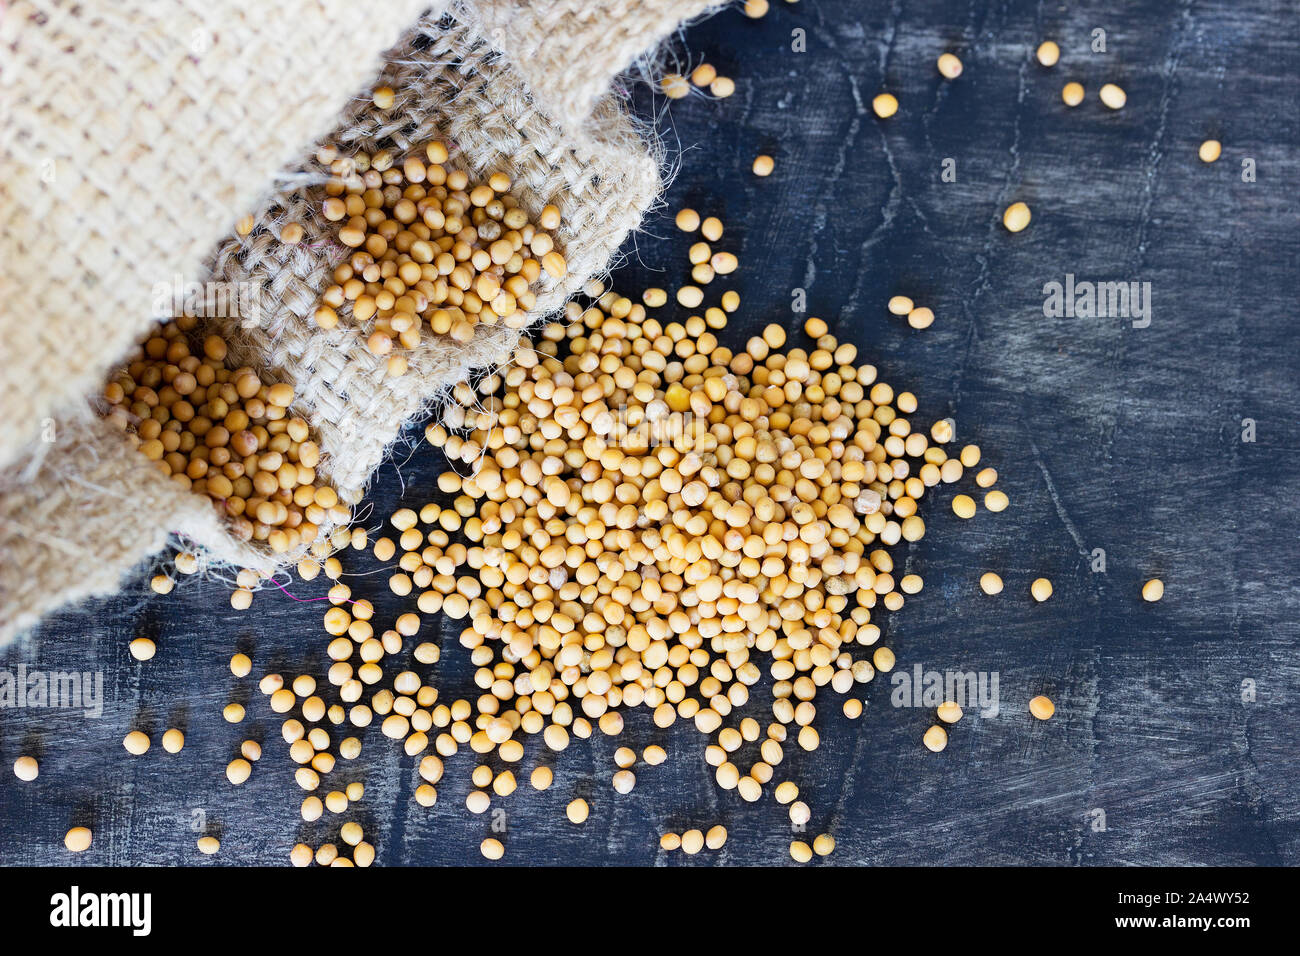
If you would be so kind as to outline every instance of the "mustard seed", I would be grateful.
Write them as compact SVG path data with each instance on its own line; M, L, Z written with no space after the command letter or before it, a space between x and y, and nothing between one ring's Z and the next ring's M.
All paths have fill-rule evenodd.
M88 850L92 841L92 833L87 827L74 827L67 831L64 842L67 850L74 853L79 853Z
M914 304L912 299L906 296L900 295L895 295L889 299L887 306L890 313L899 316L905 316L912 312L914 308Z
M1003 223L1008 232L1017 233L1026 228L1032 216L1029 207L1023 202L1015 202L1005 210L1003 217Z
M941 752L946 747L948 740L948 736L946 730L941 726L936 724L931 726L925 733L923 738L923 742L926 748L935 753Z

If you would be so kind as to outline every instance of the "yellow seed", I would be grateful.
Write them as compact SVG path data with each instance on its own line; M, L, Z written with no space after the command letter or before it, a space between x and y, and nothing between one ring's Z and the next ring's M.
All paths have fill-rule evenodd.
M937 67L941 75L948 79L955 79L962 73L963 65L960 59L955 55L951 53L944 53L938 58Z
M387 86L382 86L373 90L372 97L372 101L375 106L380 109L388 109L392 107L395 99L395 93L393 89Z
M934 312L926 306L912 309L908 314L907 319L908 325L915 329L920 330L928 328L934 323Z
M138 730L129 732L125 737L123 741L124 748L130 753L134 755L142 755L147 752L150 748L151 743L148 735Z
M23 755L16 759L14 766L14 772L17 778L25 782L29 782L36 779L39 773L39 768L37 760L31 756Z
M1043 578L1038 578L1033 581L1031 585L1031 594L1036 601L1043 602L1049 599L1054 591L1050 580Z
M701 234L710 242L715 242L721 239L724 232L723 222L716 217L708 217L702 220L700 227Z
M877 671L888 672L892 669L896 662L896 658L892 650L886 647L878 647L873 654L873 663Z
M156 593L163 595L170 593L174 588L174 582L168 575L156 575L151 579L150 584L151 589Z
M755 157L752 166L752 170L755 175L761 177L768 177L774 170L774 159L769 155L761 154Z
M963 494L955 495L952 501L952 508L955 514L962 519L971 519L976 513L976 505L974 501L970 496Z
M237 703L230 703L223 710L223 718L229 723L239 723L244 719L245 713L245 708L241 705Z
M705 844L709 849L714 850L720 849L726 842L728 834L726 828L721 825L715 825L706 832L705 837Z
M946 730L937 724L932 726L924 733L923 742L926 748L933 752L937 753L945 749L948 741L948 736Z
M1156 602L1162 599L1164 592L1164 585L1162 579L1154 578L1147 581L1142 588L1142 596L1145 601L1152 602Z
M686 854L691 855L698 854L705 844L705 837L702 831L698 829L691 829L684 832L681 837L681 848Z
M1030 222L1031 214L1029 207L1023 202L1015 202L1005 210L1003 217L1003 224L1008 231L1015 233L1022 231Z
M813 840L812 849L816 855L824 857L829 855L834 851L836 844L835 839L829 834L820 834Z
M1000 593L1003 589L1003 582L999 575L993 572L987 572L980 577L980 587L987 595L995 595Z
M690 86L686 79L679 74L673 73L661 77L660 84L663 94L671 99L682 99L690 93Z
M197 847L200 852L206 855L214 855L219 851L220 845L218 838L210 836L204 836L197 839Z
M899 105L896 97L889 93L881 93L873 98L872 105L872 109L878 117L883 119L891 117L896 113Z
M1008 507L1009 503L1008 496L1000 490L994 489L986 494L984 498L984 504L987 510L996 513L1003 511Z
M692 71L690 75L690 79L693 84L699 87L707 87L717 76L717 70L710 64L706 62L701 64Z
M156 645L151 639L140 637L131 641L129 648L132 657L139 661L146 661L152 659L156 653Z
M553 773L549 767L543 766L538 766L532 772L530 776L530 783L535 790L542 791L549 789L553 781Z
M889 311L894 315L905 316L914 310L914 304L912 299L906 296L900 295L895 295L889 299L887 306Z
M305 233L303 228L299 223L293 222L285 224L280 231L279 237L281 242L290 245L298 244L303 238Z
M1203 142L1198 149L1198 155L1201 161L1205 163L1214 163L1220 158L1221 152L1221 144L1218 140L1210 139Z
M570 802L566 808L566 815L570 822L576 825L580 825L586 821L589 815L589 806L585 800L578 798Z
M675 223L678 229L684 232L695 232L700 226L701 218L695 210L690 208L684 208L677 213L675 219Z
M727 98L734 94L735 90L735 82L730 77L722 76L717 76L709 85L710 92L717 98Z
M66 832L64 843L67 850L74 853L84 852L90 847L92 840L92 833L87 827L75 827Z
M803 841L791 841L789 849L790 855L796 862L802 863L806 863L812 860L813 856L813 851L809 844Z
M251 671L252 664L250 659L246 654L238 653L231 657L229 666L232 674L238 678L246 677Z
M183 748L185 740L183 732L176 728L172 728L165 731L161 739L161 743L164 750L168 753L175 754L180 752Z
M1047 697L1042 695L1032 698L1029 702L1029 708L1031 715L1040 720L1048 720L1054 715L1055 709L1054 703Z
M990 488L997 482L998 474L994 468L990 467L986 467L978 472L975 477L975 481L978 486L982 488Z
M962 708L955 702L948 701L940 705L937 709L937 716L942 721L949 724L956 723L963 715Z
M660 840L660 848L666 851L674 851L680 848L682 843L681 838L678 834L672 832L668 832L661 835Z
M1082 103L1085 97L1085 90L1082 84L1072 81L1065 84L1062 90L1062 99L1066 106L1071 108L1076 107Z
M1053 67L1059 61L1060 55L1060 48L1056 42L1048 40L1041 43L1037 49L1036 54L1037 59L1040 64L1045 67Z
M1113 110L1118 110L1124 107L1127 98L1124 90L1115 84L1104 84L1099 91L1099 97L1104 105Z
M247 781L251 773L251 764L246 760L242 758L237 758L229 763L226 769L226 774L230 783L237 786L242 784Z
M480 845L480 850L484 858L494 861L499 860L504 856L505 849L503 844L498 840L494 838L485 838Z
M769 12L769 0L744 0L743 9L744 14L749 18L756 19L764 17Z

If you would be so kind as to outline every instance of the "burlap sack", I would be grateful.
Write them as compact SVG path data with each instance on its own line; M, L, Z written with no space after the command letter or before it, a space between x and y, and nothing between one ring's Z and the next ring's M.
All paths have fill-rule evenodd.
M633 0L480 0L434 4L383 58L382 79L375 79L373 57L397 22L414 20L411 5L299 0L270 5L256 23L225 0L181 5L140 0L114 5L112 16L73 15L70 3L16 3L0 31L31 75L0 67L4 99L16 103L69 67L64 50L81 51L67 89L31 100L4 118L0 155L0 327L5 355L0 380L6 410L0 432L0 573L0 642L65 602L115 589L123 573L178 533L224 563L270 570L273 556L230 538L208 502L165 479L108 426L86 413L86 401L149 325L157 285L178 276L253 286L255 317L209 319L232 340L232 358L292 384L325 452L320 472L355 502L403 423L470 368L505 360L515 340L505 329L483 328L468 347L437 339L413 355L408 376L388 380L350 321L324 333L310 319L329 271L344 253L319 215L321 174L309 160L318 139L349 149L403 151L439 137L451 145L452 161L473 174L506 171L522 204L534 212L553 202L563 214L558 243L570 264L566 279L542 286L537 314L557 307L588 278L604 271L613 252L659 194L658 165L608 89L612 76L708 0L665 0L648 9ZM381 82L395 88L396 104L383 112L369 104L369 91ZM285 220L303 223L308 240L290 247L275 238ZM258 224L245 239L234 238L230 224L251 209ZM207 36L203 55L171 49ZM219 47L231 58L217 67L206 55ZM331 134L327 120L351 97ZM22 313L9 289L22 284ZM91 97L95 108L75 109L79 97ZM114 37L106 50L98 31Z

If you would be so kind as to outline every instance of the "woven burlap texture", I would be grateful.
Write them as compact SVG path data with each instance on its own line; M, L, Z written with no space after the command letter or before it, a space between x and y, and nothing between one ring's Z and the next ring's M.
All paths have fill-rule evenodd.
M395 106L379 111L363 96L355 97L327 141L349 150L389 149L399 154L437 137L449 143L453 163L477 175L501 170L512 177L512 192L533 212L552 202L562 210L558 242L569 261L569 274L542 287L536 314L556 308L587 279L604 271L617 247L659 195L658 165L612 96L589 101L585 115L567 99L555 106L539 94L586 97L594 81L604 90L630 51L640 51L707 5L699 0L679 0L646 10L611 2L620 20L592 20L592 4L509 4L517 16L534 12L545 31L568 40L585 30L586 74L579 93L567 78L573 64L562 58L540 73L535 50L529 60L535 86L530 87L483 31L508 47L509 38L490 24L503 3L457 4L447 13L425 15L387 55L380 80L397 91ZM324 455L320 472L354 502L404 423L468 370L508 359L516 334L485 326L468 347L437 339L413 355L407 377L384 379L383 363L368 352L361 331L346 321L329 333L316 328L311 318L330 271L345 253L320 215L320 174L300 143L300 160L281 176L280 186L255 207L255 228L247 237L222 240L208 259L211 280L255 289L254 308L239 318L208 320L232 340L232 362L251 365L296 387L299 408L319 434ZM123 573L165 543L168 532L180 533L222 561L269 571L276 564L268 555L228 537L206 503L142 467L121 439L73 411L60 417L54 444L31 443L28 454L0 478L0 553L20 560L0 562L0 610L26 604L21 620L11 615L0 640L28 626L41 614L72 600L113 590ZM53 585L43 572L71 560L95 565L95 572L72 584ZM275 238L286 221L302 222L309 240L291 247ZM110 511L131 523L129 532L100 517ZM96 462L95 479L87 480L77 463ZM576 129L554 119L582 114ZM605 49L616 50L620 60L599 60ZM39 588L25 568L37 568ZM49 502L33 512L34 500Z
M305 143L327 131L345 100L356 93L378 66L379 57L428 5L427 0L358 3L353 0L291 0L254 4L234 0L14 0L0 19L0 310L0 408L0 467L15 459L46 419L58 417L100 383L148 325L155 286L179 273L193 279L215 240L262 194L275 172L295 160Z

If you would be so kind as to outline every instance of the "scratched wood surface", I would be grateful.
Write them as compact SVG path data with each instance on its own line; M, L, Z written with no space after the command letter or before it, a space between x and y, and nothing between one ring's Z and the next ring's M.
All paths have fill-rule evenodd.
M959 442L978 441L1013 505L964 523L950 512L951 487L922 504L929 533L904 554L927 588L883 625L900 667L997 673L1001 712L962 720L939 756L919 746L932 711L892 706L885 679L865 687L866 715L850 723L827 694L819 716L823 745L814 755L791 753L777 775L798 781L814 815L809 831L835 833L838 864L1294 864L1300 860L1300 792L1294 712L1300 694L1294 505L1300 495L1295 316L1300 37L1293 5L1276 0L1103 4L803 1L753 23L732 10L687 30L677 48L685 66L706 58L738 81L734 98L676 101L665 116L667 146L680 165L667 213L687 203L728 223L722 246L739 254L737 343L771 320L793 325L795 290L894 385L917 393L921 419L956 418ZM171 597L152 597L146 586L146 568L116 597L61 614L0 656L0 666L98 671L106 697L100 718L37 709L0 711L0 863L66 863L62 833L83 821L96 831L88 863L282 864L294 841L333 838L339 822L304 825L279 728L251 680L235 681L225 665L235 646L252 653L256 672L322 673L321 607L265 592L247 614L232 611L221 583L184 579ZM789 822L770 798L751 806L715 788L694 729L656 730L637 712L623 740L580 741L555 759L556 786L502 800L509 863L684 864L656 848L660 831L725 822L732 835L725 849L689 863L788 865ZM357 813L385 864L473 863L493 821L465 811L470 754L453 759L432 811L413 804L414 765L372 728L361 759L331 777L367 783ZM1043 285L1066 277L1151 284L1151 324L1141 329L1124 318L1044 318ZM661 214L629 245L615 282L626 291L681 283L686 241ZM370 527L400 501L427 501L440 462L423 446L377 476ZM615 745L667 744L669 763L639 770L636 791L619 799L609 785ZM130 727L186 729L186 750L128 759L119 742ZM354 590L375 600L382 619L402 611L369 554L348 554ZM445 699L474 690L450 628L439 628L446 656L434 673ZM245 736L265 740L267 754L243 788L229 787L222 768ZM902 291L935 308L936 324L918 334L884 312L886 298ZM1033 207L1033 225L1012 237L998 224L1002 208L1018 199ZM41 757L40 780L21 785L7 768L21 751ZM949 48L966 64L958 82L940 82L933 61ZM1062 64L1045 71L1030 56L1046 36L1062 43ZM223 837L221 856L201 861L193 847L198 826ZM882 123L869 110L882 87L899 94L900 114ZM1110 80L1129 92L1123 112L1104 111L1095 91ZM562 807L577 793L594 807L585 827L568 825ZM1024 704L1039 692L1056 700L1056 718L1034 722ZM158 641L158 657L139 665L125 647L138 634ZM1068 78L1088 87L1085 105L1066 111L1058 94ZM1218 165L1198 163L1195 148L1209 134L1225 142ZM1158 574L1168 585L1162 604L1140 602L1140 582ZM1034 606L1026 588L1040 574L1054 580L1054 598ZM776 174L758 181L747 170L756 152L775 155ZM243 726L225 725L219 711L232 698L250 704ZM1008 585L997 599L981 595L975 582L991 569ZM292 586L299 598L324 594L320 581ZM1096 27L1106 30L1106 53L1088 49ZM1242 182L1244 159L1256 162L1257 182ZM791 51L793 30L805 30L806 52ZM940 178L947 158L955 161L956 182Z

